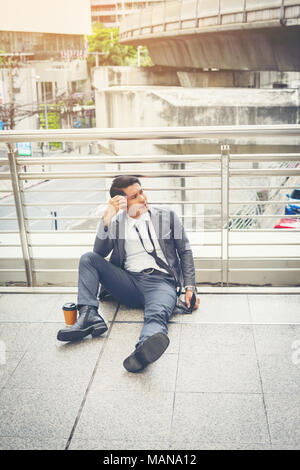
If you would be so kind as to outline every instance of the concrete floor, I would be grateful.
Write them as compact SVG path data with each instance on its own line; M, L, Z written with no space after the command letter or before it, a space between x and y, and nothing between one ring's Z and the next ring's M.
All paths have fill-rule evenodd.
M103 315L109 323L109 329L104 337L93 339L89 337L76 344L57 342L56 331L64 325L61 308L65 301L76 301L75 294L1 294L0 300L0 449L168 449L300 449L300 295L264 294L201 294L200 308L192 314L173 317L169 327L170 345L165 354L141 373L131 375L122 366L123 360L133 349L141 328L143 318L142 311L128 309L113 302L103 303Z

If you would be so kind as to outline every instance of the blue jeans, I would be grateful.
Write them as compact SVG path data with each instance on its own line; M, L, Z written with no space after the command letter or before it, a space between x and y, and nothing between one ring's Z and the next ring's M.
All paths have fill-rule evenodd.
M94 252L87 252L81 256L79 266L78 293L78 297L77 301L78 305L88 305L98 307L98 293L100 284L120 303L132 308L144 308L144 324L137 345L141 344L145 339L158 332L168 333L168 322L172 314L176 301L176 293L175 282L172 276L166 273L150 274L127 271L120 268L107 261L100 255Z

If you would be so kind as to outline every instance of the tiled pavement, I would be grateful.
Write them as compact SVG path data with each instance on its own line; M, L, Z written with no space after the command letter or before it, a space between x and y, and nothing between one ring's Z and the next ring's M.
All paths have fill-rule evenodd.
M142 324L142 311L128 309L113 302L103 303L104 315L110 326L105 336L94 339L90 337L76 344L57 342L56 331L63 326L61 306L65 301L76 301L76 296L68 294L1 294L0 300L0 449L175 449L300 449L300 295L264 294L202 294L199 309L192 314L173 317L169 327L170 345L165 354L140 374L129 374L122 366L123 359L133 350Z

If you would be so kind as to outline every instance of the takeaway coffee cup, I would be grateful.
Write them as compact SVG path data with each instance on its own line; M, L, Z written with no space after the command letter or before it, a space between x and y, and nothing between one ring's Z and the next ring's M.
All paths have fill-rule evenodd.
M65 303L62 308L64 313L65 321L66 325L72 325L76 322L77 316L77 307L75 303Z

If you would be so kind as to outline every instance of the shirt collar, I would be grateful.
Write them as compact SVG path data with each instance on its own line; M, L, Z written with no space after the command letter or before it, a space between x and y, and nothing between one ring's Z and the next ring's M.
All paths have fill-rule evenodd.
M133 228L133 227L136 223L137 227L142 221L150 220L150 215L148 211L146 212L136 219L129 216L128 213L126 214L127 220L127 222L129 229Z

